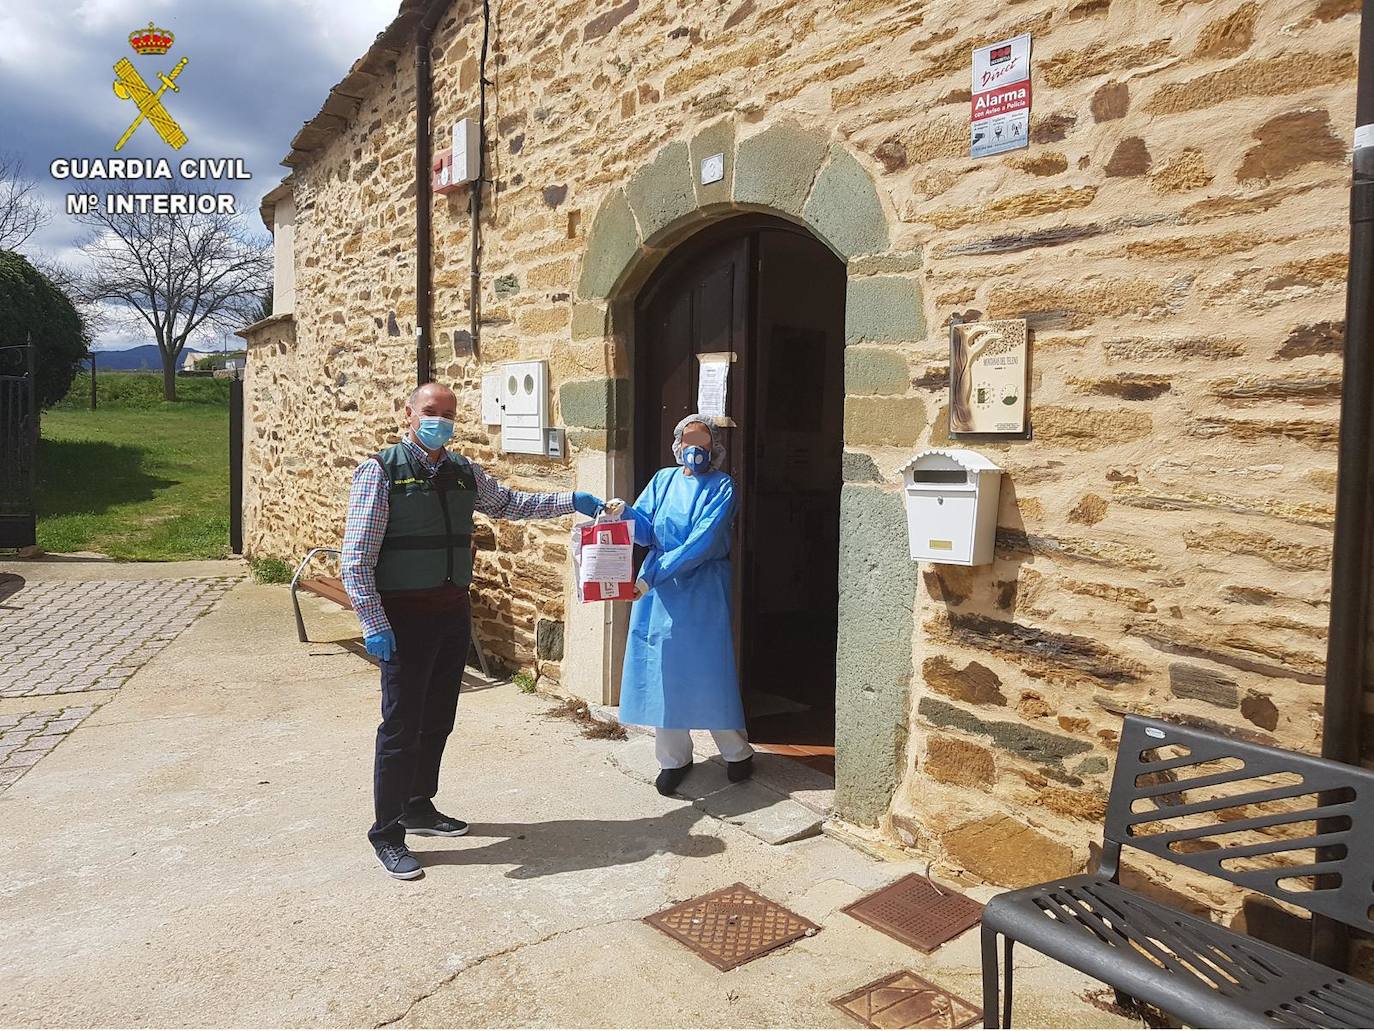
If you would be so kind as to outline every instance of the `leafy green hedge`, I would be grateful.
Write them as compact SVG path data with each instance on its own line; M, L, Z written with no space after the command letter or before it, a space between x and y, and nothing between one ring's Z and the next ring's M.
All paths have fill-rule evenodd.
M0 250L0 347L23 344L31 340L36 347L37 395L40 407L47 409L65 396L86 355L88 342L81 318L69 298L50 280L18 253ZM24 358L22 350L0 350L0 372L24 372Z

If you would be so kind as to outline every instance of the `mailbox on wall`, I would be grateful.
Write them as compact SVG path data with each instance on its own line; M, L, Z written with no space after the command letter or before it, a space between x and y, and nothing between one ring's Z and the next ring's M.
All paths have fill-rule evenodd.
M541 360L505 363L500 366L500 389L502 450L507 453L546 455L546 440L545 433L548 423L548 377L547 362Z
M903 468L911 557L918 561L971 566L990 563L993 559L1000 488L1001 469L976 452L965 449L929 449L918 454Z

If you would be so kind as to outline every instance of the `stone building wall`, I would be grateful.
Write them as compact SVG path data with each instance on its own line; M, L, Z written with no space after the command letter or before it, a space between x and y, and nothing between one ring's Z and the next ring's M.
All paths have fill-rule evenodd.
M704 220L737 210L773 210L807 226L849 262L839 758L842 812L997 884L1026 883L1084 866L1100 828L1120 713L1141 712L1193 719L1309 751L1318 747L1334 487L1346 246L1346 189L1358 22L1354 0L1033 0L983 7L936 0L590 4L522 1L498 4L488 75L492 198L485 215L480 362L466 352L468 221L465 195L435 199L435 368L461 395L459 447L516 487L601 489L624 484L630 342L623 331L626 300L670 245ZM414 368L412 109L413 63L399 51L347 127L295 171L297 309L294 341L251 350L250 548L288 556L340 535L350 467L394 436ZM1030 320L1032 440L977 445L1005 469L995 565L916 568L907 557L898 470L917 447L946 444L947 322L955 314ZM548 654L561 656L568 573L564 522L501 527L478 569L481 625L511 662L532 664L541 620ZM978 162L967 157L970 49L1024 31L1034 33L1032 147ZM555 424L569 426L570 462L502 457L477 418L481 370L516 357L549 359ZM476 112L480 11L459 0L434 42L436 146L455 119ZM728 155L721 189L694 184L693 163L718 150ZM845 784L847 758L863 782Z

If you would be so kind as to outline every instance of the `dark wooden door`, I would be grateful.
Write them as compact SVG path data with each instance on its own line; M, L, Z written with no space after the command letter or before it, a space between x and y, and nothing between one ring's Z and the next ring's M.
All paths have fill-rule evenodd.
M809 235L770 220L746 217L697 235L669 258L641 293L635 313L636 487L641 490L655 471L673 462L670 449L675 424L696 410L701 353L733 353L727 393L726 470L734 477L739 501L734 544L736 649L750 733L763 741L827 743L833 741L839 497L842 441L844 265Z

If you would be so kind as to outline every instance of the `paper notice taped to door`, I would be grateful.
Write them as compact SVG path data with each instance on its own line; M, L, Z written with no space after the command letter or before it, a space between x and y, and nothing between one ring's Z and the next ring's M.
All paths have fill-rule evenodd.
M700 370L696 411L700 414L719 420L726 419L729 364L728 358L704 355L700 357Z

